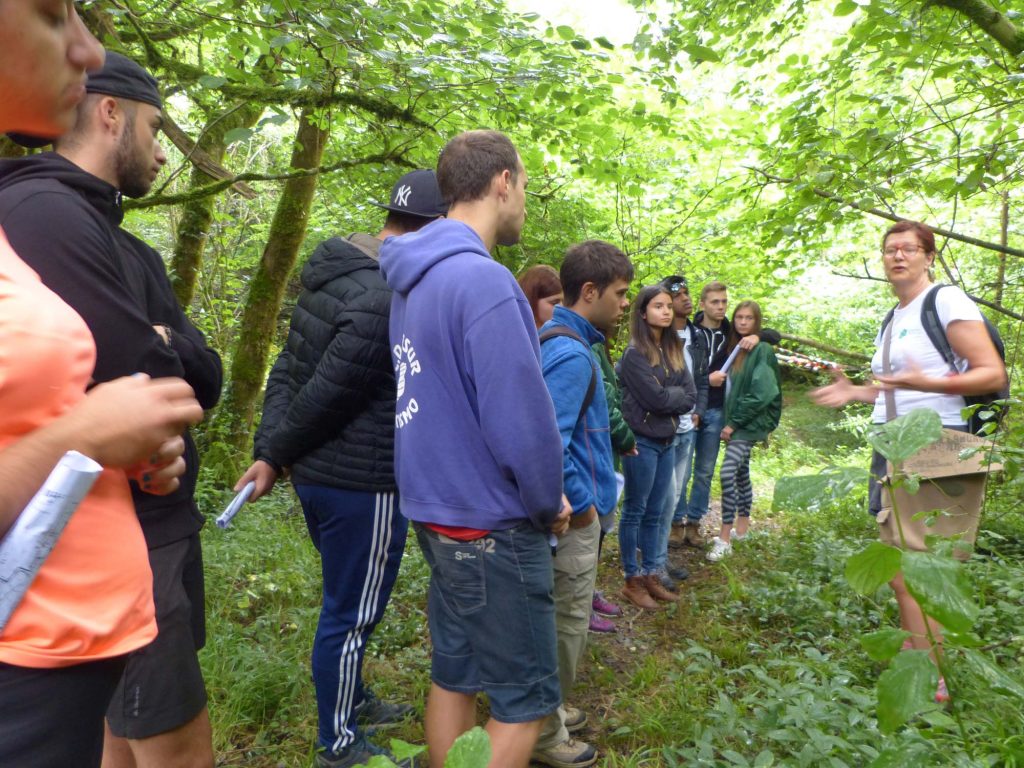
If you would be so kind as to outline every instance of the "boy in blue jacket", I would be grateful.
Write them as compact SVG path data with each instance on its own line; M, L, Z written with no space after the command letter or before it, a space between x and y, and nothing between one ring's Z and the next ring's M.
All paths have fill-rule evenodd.
M596 574L601 526L598 517L614 512L617 492L607 404L601 369L590 348L605 339L596 327L613 328L628 305L626 294L633 276L633 266L623 252L607 242L590 240L569 248L560 270L564 304L555 307L553 318L541 328L542 371L554 405L561 440L564 492L573 509L568 531L558 539L554 568L554 589L559 675L563 705L545 720L532 760L555 768L591 766L598 759L594 747L570 737L569 729L577 730L586 723L585 713L566 705L586 643Z

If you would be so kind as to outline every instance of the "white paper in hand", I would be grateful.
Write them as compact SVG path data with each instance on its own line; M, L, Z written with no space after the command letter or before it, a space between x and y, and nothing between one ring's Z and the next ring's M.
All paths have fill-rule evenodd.
M38 491L0 542L0 632L18 605L60 536L74 511L102 472L102 467L91 459L75 451L69 451L61 459Z
M234 516L239 512L241 508L249 499L255 488L255 482L250 480L243 488L232 500L215 522L218 528L225 529L229 526Z
M741 348L737 345L732 351L723 365L721 369L720 369L722 373L728 373L732 365L737 357L739 352Z

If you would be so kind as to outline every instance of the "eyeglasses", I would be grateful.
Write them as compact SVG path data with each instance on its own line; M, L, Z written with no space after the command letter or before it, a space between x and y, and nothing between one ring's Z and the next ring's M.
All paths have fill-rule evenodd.
M907 257L915 257L919 251L923 250L922 246L914 245L899 245L884 248L883 251L884 256L889 257L894 257L899 250Z
M666 290L673 295L677 295L685 289L687 289L687 284L682 282L674 282L666 286Z

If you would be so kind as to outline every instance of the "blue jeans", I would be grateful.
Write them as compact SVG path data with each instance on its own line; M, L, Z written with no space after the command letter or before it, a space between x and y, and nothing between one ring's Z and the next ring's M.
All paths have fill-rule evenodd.
M724 413L722 408L714 408L706 411L696 432L693 466L693 481L686 513L687 523L696 524L708 511L712 481L720 447L720 435L724 425Z
M431 681L443 689L468 694L487 692L492 718L501 723L522 723L541 719L558 709L561 699L557 650L552 555L547 536L526 523L510 529L490 531L485 537L467 542L453 539L415 522L416 537L432 574L427 599L427 613L432 644ZM592 586L587 589L588 600L592 592Z
M687 489L690 480L694 454L698 433L697 429L684 433L677 433L674 445L674 494L670 494L668 504L671 511L671 522L676 523L682 522L686 516L687 504Z
M668 545L672 524L683 521L687 504L687 487L691 473L693 451L697 434L695 430L684 433L677 433L672 447L673 459L673 480L665 500L666 505L656 561L658 570L664 570L667 565ZM690 418L686 414L679 418Z
M674 461L674 440L668 444L637 435L638 456L624 456L622 460L625 479L623 506L619 530L621 561L626 578L656 572L658 568L658 556L665 519L669 519L669 510L666 501L671 492ZM638 565L636 552L638 545L642 554L642 563Z

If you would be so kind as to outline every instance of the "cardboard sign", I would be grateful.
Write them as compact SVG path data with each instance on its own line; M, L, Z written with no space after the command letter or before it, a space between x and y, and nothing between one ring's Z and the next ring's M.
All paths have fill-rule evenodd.
M905 473L918 475L925 478L940 478L976 474L983 474L1002 469L1002 464L988 462L987 448L991 447L991 439L951 429L943 429L941 438L905 461L903 467ZM983 449L966 458L961 459L961 452L973 448ZM891 476L892 468L891 462L889 466Z

